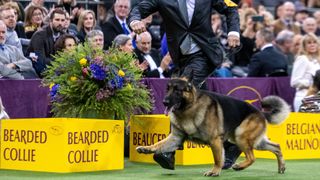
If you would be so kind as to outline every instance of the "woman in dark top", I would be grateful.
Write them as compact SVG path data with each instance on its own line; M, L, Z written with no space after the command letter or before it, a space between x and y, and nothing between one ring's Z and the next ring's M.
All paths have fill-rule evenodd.
M34 33L35 32L41 28L43 24L43 20L46 15L46 11L43 7L31 5L27 10L24 24L26 37L29 39L31 39L31 38Z

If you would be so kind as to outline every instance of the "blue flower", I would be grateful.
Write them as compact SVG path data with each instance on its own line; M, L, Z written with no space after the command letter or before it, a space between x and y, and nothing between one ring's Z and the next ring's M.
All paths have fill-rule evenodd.
M93 78L99 80L104 80L107 76L106 71L105 73L104 68L96 64L91 64L90 67L90 69L92 73Z
M112 88L120 89L123 88L124 82L124 78L119 76L115 76L115 78L110 81L109 86Z
M50 91L51 100L54 100L58 91L58 90L60 86L59 84L55 84L54 87L53 85Z

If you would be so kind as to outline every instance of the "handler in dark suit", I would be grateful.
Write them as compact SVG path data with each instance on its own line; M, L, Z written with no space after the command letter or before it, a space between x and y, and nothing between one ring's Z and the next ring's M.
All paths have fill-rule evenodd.
M193 75L193 82L195 86L200 85L211 72L222 63L223 57L223 53L218 41L211 27L211 13L213 9L226 16L228 29L228 45L231 47L235 47L240 45L239 34L239 17L236 4L230 0L148 0L144 0L134 7L131 12L129 18L129 24L133 31L138 34L147 30L144 24L141 20L142 19L157 11L159 12L163 19L167 38L168 48L174 64L179 69L179 75L187 75L190 69L192 69ZM166 160L162 154L155 154L154 158L163 168L174 169L174 162ZM169 154L167 159L173 159L171 154Z
M250 61L249 65L249 69L248 76L251 77L258 77L279 76L283 76L288 74L287 69L288 67L287 56L281 52L275 49L275 48L272 43L273 39L273 34L272 32L268 30L263 29L259 31L258 31L256 35L256 47L260 49L261 51L253 55Z
M211 28L211 12L213 8L220 13L226 15L228 28L228 42L230 47L235 47L240 44L239 37L239 18L236 4L229 0L224 1L222 0L160 0L145 0L134 7L131 12L129 18L129 23L133 31L139 34L140 33L146 30L145 26L141 19L145 18L158 10L164 21L164 24L167 37L168 48L174 64L179 68L181 76L184 72L184 69L189 68L193 69L194 83L196 86L206 78L215 68L221 64L223 52Z

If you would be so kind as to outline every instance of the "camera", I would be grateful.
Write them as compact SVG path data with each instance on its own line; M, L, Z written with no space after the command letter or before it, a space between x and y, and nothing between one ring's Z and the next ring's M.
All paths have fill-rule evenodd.
M252 17L252 21L257 22L263 22L264 20L264 16L252 16L251 19Z

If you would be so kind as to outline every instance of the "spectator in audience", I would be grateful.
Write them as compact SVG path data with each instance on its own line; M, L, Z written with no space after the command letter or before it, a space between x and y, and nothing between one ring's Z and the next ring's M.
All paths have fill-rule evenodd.
M54 9L50 15L50 23L39 31L35 32L31 39L27 52L30 56L30 53L37 55L29 57L32 59L33 65L36 71L41 78L41 74L45 69L48 64L50 64L53 59L52 56L54 53L54 45L55 41L59 38L60 35L64 33L63 31L65 23L66 16L64 11L60 9Z
M313 8L320 8L320 4L319 0L308 0L306 5L308 6L306 7Z
M282 2L280 2L276 5L274 9L275 19L280 19L278 18L283 17L283 6L284 2L280 1Z
M114 47L117 48L122 51L130 53L133 53L133 51L132 38L129 36L124 34L121 34L117 35L113 41Z
M11 45L17 47L22 53L22 46L19 38L16 31L15 32L16 22L16 16L14 12L14 9L8 6L4 5L0 7L0 19L6 24L7 30L6 36L6 40L5 44Z
M121 34L125 34L129 35L131 33L127 23L127 18L130 11L130 0L116 0L114 6L114 10L115 14L113 18L112 16L107 22L100 26L105 36L104 48L107 49L112 45L112 42L117 35Z
M302 9L298 11L297 11L294 17L295 22L301 27L302 27L302 25L305 19L309 17L309 13L307 9Z
M143 64L147 62L148 64L148 69L147 69L143 72L144 76L149 77L155 77L162 78L169 77L169 65L171 61L171 58L168 52L161 61L158 50L152 49L151 48L151 43L152 39L150 33L146 31L136 36L136 46L137 46L134 51L139 61L139 64Z
M227 37L226 24L225 25L221 15L216 11L213 11L211 15L211 23L213 32L215 33L217 38L220 40L220 43L225 51L226 50L228 49L227 41ZM216 69L213 76L218 77L232 77L232 74L230 70L232 63L230 60L231 57L224 57L225 59L224 61L219 68Z
M319 11L315 11L313 15L317 22L317 26L319 30L320 28L320 11L318 10Z
M15 9L17 14L16 13L17 17L17 22L22 21L23 23L25 16L24 8L23 6L19 1L13 0L4 0L0 2L0 5L7 5Z
M23 23L25 15L23 8L21 4L21 3L16 2L12 1L8 1L10 2L5 3L5 5L10 7L10 8L14 9L14 12L16 16L16 25L15 30L19 38L26 38L26 37L24 29L24 23Z
M44 8L39 6L35 6L31 5L27 10L26 12L26 16L24 24L25 28L25 33L27 38L30 39L34 33L42 28L43 24L44 17L47 15L45 10Z
M87 33L97 28L96 25L96 18L95 13L91 10L85 10L83 11L82 11L79 17L78 23L77 26L77 30L78 32L77 37L82 44L85 40Z
M66 12L66 19L64 27L64 32L72 35L76 37L77 33L78 35L77 26L75 24L71 23L70 16L68 12Z
M293 40L293 45L291 51L293 53L294 57L298 54L301 44L302 38L303 36L300 34L296 34L296 36L295 34L293 38L292 42Z
M60 36L57 40L54 45L54 48L56 53L62 51L68 51L72 50L76 47L77 43L77 41L76 37L70 34L64 34Z
M301 100L307 95L308 89L312 84L312 78L315 73L319 68L320 70L320 43L318 38L313 34L307 34L302 38L302 42L299 51L298 56L297 56L293 66L293 69L291 77L291 83L290 81L291 86L295 88L296 90L295 96L294 99L294 111L298 111L301 104Z
M132 43L132 38L129 36L124 34L120 34L116 36L113 42L114 47L117 48L122 51L126 52L130 54L132 54L134 53L133 50L134 49ZM147 61L142 62L144 63L139 64L139 60L136 60L132 63L136 66L142 71L144 71L148 69L149 67L149 65Z
M104 46L104 35L102 31L100 30L93 30L89 32L88 33L86 37L88 41L88 42L91 46L92 47L96 49L100 49L102 50Z
M7 28L5 23L1 20L0 21L0 78L17 79L33 78L37 78L37 76L32 66L32 64L30 60L24 57L23 53L17 48L14 46L9 45L5 44L6 38Z
M262 29L257 32L256 37L256 41L255 39L256 47L261 50L260 51L253 55L250 61L248 77L261 77L278 76L282 76L287 75L287 66L288 68L287 60L286 56L282 53L276 50L273 45L272 43L274 39L273 34L272 32L266 29Z
M48 14L48 10L44 7L44 0L31 0L29 4L25 7L24 12L25 10L25 14L28 10L28 8L30 8L32 6L38 6L42 7L45 11L45 14Z
M85 10L86 9L82 6L84 5L78 4L72 9L71 15L70 13L70 17L71 23L76 24L78 24L78 20L81 13L81 12Z
M247 8L243 13L242 19L240 24L242 28L240 36L240 41L243 46L242 47L239 52L235 54L233 62L233 66L231 70L233 75L237 77L246 77L248 73L248 65L250 62L250 60L255 51L255 40L256 32L260 29L262 28L262 23L260 22L253 21L252 17L258 14L256 12L253 8Z
M276 36L281 30L287 29L294 32L295 34L299 34L300 32L300 27L296 24L294 22L295 6L292 2L286 1L282 6L282 13L283 13L279 18L279 19L275 21L273 25L274 27L274 32Z
M312 33L318 36L320 36L320 33L318 28L317 27L317 23L315 19L316 18L310 17L306 18L303 22L302 27L302 34L305 34Z
M274 7L278 5L282 0L252 0L253 2L253 6L256 7L259 5L264 5L266 7ZM296 0L286 0L289 2L294 2L298 0Z
M55 7L62 7L66 12L70 14L72 13L72 9L77 5L77 0L58 0L57 2L57 6Z
M269 11L263 11L258 14L261 16L263 16L263 21L262 23L263 27L268 28L268 30L269 30L273 31L273 27L274 17Z
M294 60L294 55L291 50L293 49L293 41L294 33L291 31L288 30L284 30L279 33L278 34L275 40L276 48L277 49L282 53L286 55L287 57L288 63L287 61L288 67L288 74L291 74L293 64Z
M142 19L142 22L144 22L146 29L151 35L152 39L152 48L159 49L161 46L161 26L162 20L159 14L155 13L151 15L150 15L146 18ZM131 35L134 36L134 34L132 31ZM136 45L134 44L133 44L134 46Z

